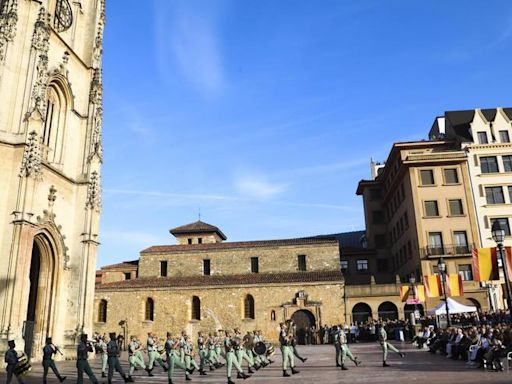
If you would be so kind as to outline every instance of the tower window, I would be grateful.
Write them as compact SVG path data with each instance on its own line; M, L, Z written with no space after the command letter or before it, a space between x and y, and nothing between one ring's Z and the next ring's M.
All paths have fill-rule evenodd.
M160 262L160 276L163 277L167 277L168 269L168 262L165 260L161 261Z
M210 259L204 259L203 262L203 273L205 276L209 276L211 274L210 265Z
M254 303L254 299L252 295L247 295L244 300L244 318L247 319L254 319L255 317Z
M259 273L259 258L257 257L251 257L251 272L254 273Z
M98 322L103 322L104 324L107 320L107 301L103 299L104 300L101 300L99 304L98 315Z
M298 255L298 270L301 271L306 271L306 255Z
M188 238L187 240L189 245L191 245L193 243L193 239L192 238Z
M195 296L193 296L192 299L192 320L201 320L201 305L199 297Z
M131 278L131 272L126 272L125 274L124 272L125 278L125 280L130 280Z
M154 319L154 302L152 298L147 298L145 305L145 320L148 321L153 321Z

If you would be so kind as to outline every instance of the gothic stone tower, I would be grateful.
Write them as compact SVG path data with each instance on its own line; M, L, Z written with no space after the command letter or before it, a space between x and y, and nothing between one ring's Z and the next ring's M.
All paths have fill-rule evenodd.
M0 0L0 352L4 352L8 339L15 339L19 347L35 360L40 358L45 336L52 336L56 344L68 351L68 356L73 356L74 345L79 333L92 331L95 269L100 208L100 167L102 160L101 134L102 114L102 89L101 66L103 30L105 18L104 0Z

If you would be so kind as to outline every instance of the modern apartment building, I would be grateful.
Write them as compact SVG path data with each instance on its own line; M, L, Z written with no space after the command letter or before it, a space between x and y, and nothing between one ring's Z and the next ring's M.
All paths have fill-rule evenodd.
M447 112L442 116L436 118L429 134L430 140L437 140L441 139L453 141L467 155L467 166L477 223L479 243L484 247L492 247L496 246L491 236L491 228L494 221L498 221L505 230L507 235L505 245L512 245L511 229L512 209L512 108L497 108ZM493 307L500 308L503 302L500 285L495 282L489 282L485 284L488 288Z
M376 248L379 256L382 260L387 259L404 284L408 281L411 273L419 282L423 276L437 273L437 263L440 257L445 257L448 273L460 273L463 280L465 294L461 301L488 308L487 291L473 280L471 264L471 248L480 246L480 240L466 153L454 141L438 140L394 143L387 160L384 164L372 164L374 179L360 181L356 194L363 196L364 203L367 239L370 248ZM427 309L432 307L440 301L436 298L427 300Z

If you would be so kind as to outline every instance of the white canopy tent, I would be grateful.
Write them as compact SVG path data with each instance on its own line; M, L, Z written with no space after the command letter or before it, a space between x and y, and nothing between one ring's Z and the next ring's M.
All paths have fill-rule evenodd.
M474 306L470 306L464 305L450 298L447 298L448 306L448 310L450 315L454 314L467 313L477 312L477 308ZM446 315L446 309L445 302L442 302L434 308L427 312L431 315L435 315L437 316Z

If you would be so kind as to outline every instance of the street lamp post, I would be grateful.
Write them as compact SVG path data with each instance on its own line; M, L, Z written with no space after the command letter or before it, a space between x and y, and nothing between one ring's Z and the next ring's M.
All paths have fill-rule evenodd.
M414 309L412 313L410 315L410 321L412 326L416 326L416 320L415 316L416 310L416 300L415 285L416 279L414 275L415 274L411 274L409 278L410 286L410 291L412 295L412 299L414 302Z
M449 307L447 299L446 284L446 264L443 258L444 257L441 257L438 262L438 269L441 274L445 304L445 308L447 320L447 326L451 328L451 321L449 311Z
M512 311L510 284L509 278L507 273L506 260L504 256L504 250L503 243L506 235L505 231L501 226L498 220L494 220L491 231L493 240L496 242L499 253L501 260L502 265L507 297L507 304L509 311Z

